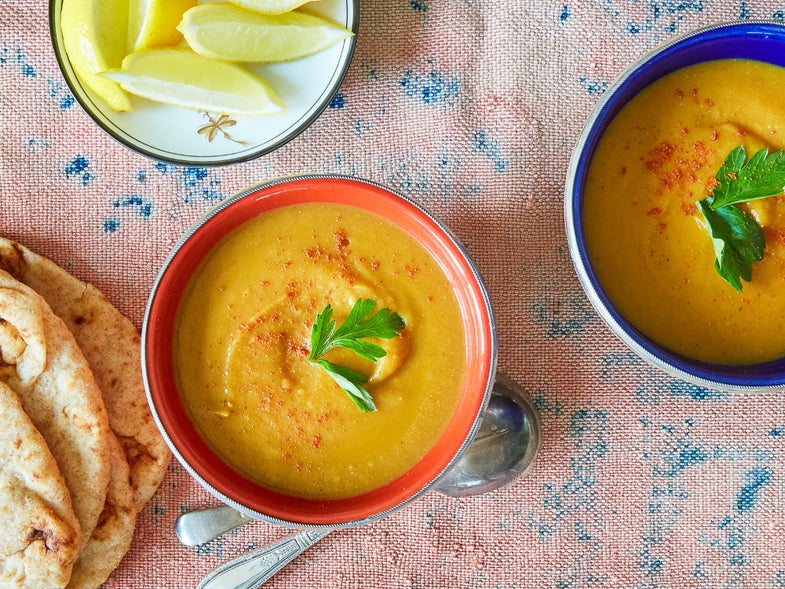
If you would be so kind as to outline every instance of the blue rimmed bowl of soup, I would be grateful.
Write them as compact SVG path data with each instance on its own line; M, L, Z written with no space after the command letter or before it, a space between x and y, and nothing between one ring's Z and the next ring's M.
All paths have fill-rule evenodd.
M459 243L435 218L406 197L374 183L341 176L307 176L278 180L249 188L215 207L184 236L163 266L149 299L142 337L143 372L154 417L177 459L212 495L250 515L276 523L304 526L351 526L377 519L414 499L437 482L462 455L477 430L494 382L497 350L496 333L488 295L479 273ZM323 358L362 375L376 409L362 411L322 366L312 361L314 326L328 305L338 328L346 324L358 301L374 301L374 311L388 308L404 320L398 337L365 339L382 347L385 353L376 363L337 348Z
M785 88L785 26L776 22L746 21L716 25L688 33L660 46L631 66L602 96L581 135L570 162L565 193L566 228L574 266L591 303L613 332L640 356L673 375L694 384L730 391L758 391L785 388L785 200L781 184L763 198L744 200L744 191L783 180L779 150L785 149L785 118L781 106Z

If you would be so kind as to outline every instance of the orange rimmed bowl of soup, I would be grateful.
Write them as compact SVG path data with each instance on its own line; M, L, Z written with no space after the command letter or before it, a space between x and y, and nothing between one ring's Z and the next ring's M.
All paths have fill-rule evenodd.
M785 158L777 163L785 143L785 117L781 107L785 84L785 26L776 22L746 21L718 25L691 32L659 47L628 69L601 98L581 136L570 163L565 194L565 213L569 244L576 271L595 309L617 336L639 355L685 381L722 390L755 391L785 388L785 196ZM761 198L764 180L778 187Z
M321 175L281 179L247 189L215 207L176 245L161 271L150 296L143 329L143 371L155 419L178 460L213 496L255 517L289 525L350 526L374 520L411 501L433 485L463 453L477 429L494 382L497 350L496 332L487 291L476 268L457 240L432 216L409 199L375 183L346 177ZM314 325L327 308L336 330L354 321L349 317L359 301L373 301L372 315L386 308L403 322L395 337L383 337L372 330L361 340L381 347L385 354L373 361L337 345L322 358L362 376L361 384L374 404L362 410L330 371L311 357Z

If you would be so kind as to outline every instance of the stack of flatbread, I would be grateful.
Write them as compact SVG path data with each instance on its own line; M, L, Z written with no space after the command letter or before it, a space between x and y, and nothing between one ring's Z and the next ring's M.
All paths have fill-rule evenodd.
M137 513L149 501L165 474L170 455L154 423L145 398L140 365L140 339L137 329L95 288L76 279L59 266L12 241L0 237L0 523L0 588L95 588L105 581L126 554L133 536Z

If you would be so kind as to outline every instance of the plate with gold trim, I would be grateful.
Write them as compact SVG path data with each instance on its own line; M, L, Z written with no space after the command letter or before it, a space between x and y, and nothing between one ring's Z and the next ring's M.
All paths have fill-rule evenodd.
M90 117L107 133L123 144L137 152L157 160L178 164L203 166L231 164L246 161L268 153L280 147L309 127L331 102L343 81L353 56L359 25L359 0L323 0L307 4L307 11L329 19L354 32L353 36L319 53L292 62L269 64L245 64L249 69L267 81L286 107L285 112L262 116L243 116L197 111L158 103L134 96L132 100L133 109L128 112L116 112L77 78L64 50L60 19L63 0L50 0L50 30L58 63L71 92Z

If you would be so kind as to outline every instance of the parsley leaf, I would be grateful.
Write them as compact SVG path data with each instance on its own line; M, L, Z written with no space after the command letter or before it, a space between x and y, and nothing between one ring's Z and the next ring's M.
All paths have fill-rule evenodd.
M357 299L343 324L336 329L336 323L333 317L333 309L329 304L318 314L311 330L311 349L308 360L322 367L349 396L358 407L365 412L377 410L373 400L363 385L367 382L367 377L353 370L335 364L321 358L333 348L343 347L360 356L374 362L387 354L381 346L363 340L362 338L374 338L389 339L397 336L405 326L403 318L386 307L371 316L375 303L374 299Z
M785 152L779 151L769 155L768 149L763 149L754 154L747 162L745 146L737 146L727 157L715 176L717 183L711 194L713 201L710 206L715 210L728 205L774 196L782 193L785 188Z
M769 154L768 149L759 150L747 161L746 149L740 145L730 152L715 176L716 183L709 196L697 203L705 220L714 244L715 256L715 269L737 292L742 290L741 280L751 281L753 263L762 260L765 247L765 238L763 230L754 218L740 209L736 204L778 195L785 191L785 152L781 151Z
M339 365L335 364L323 359L314 362L323 367L333 379L349 396L356 406L364 412L375 411L376 407L374 402L369 392L363 386L367 381L367 377L360 373Z
M752 276L752 263L763 259L765 244L764 232L753 218L734 205L728 205L713 210L712 196L697 203L705 219L714 244L715 258L715 269L737 292L742 290L741 280L750 281Z

